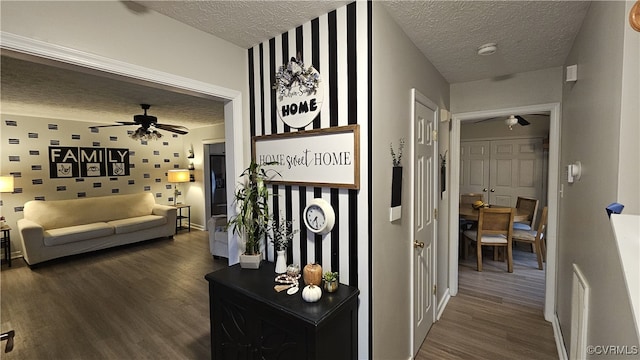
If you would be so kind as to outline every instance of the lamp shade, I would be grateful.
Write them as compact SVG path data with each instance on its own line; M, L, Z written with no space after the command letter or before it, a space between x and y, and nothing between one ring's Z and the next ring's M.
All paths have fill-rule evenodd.
M176 169L172 170L168 170L168 180L170 183L174 183L189 182L190 178L189 173L189 171L185 169Z
M0 176L0 192L7 193L13 192L14 190L14 180L13 176L9 175L10 176Z

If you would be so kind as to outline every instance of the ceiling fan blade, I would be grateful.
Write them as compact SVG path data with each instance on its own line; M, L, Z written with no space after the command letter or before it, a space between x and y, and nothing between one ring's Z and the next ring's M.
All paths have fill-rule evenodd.
M518 115L515 115L515 117L518 121L518 123L519 125L524 126L530 125L530 122L525 119L522 117Z
M125 122L119 121L118 124L105 125L91 126L88 128L93 128L110 127L119 126L123 126L138 125L134 122Z
M188 130L186 127L166 124L157 124L157 122L154 126L159 129L176 133L182 135L188 134Z

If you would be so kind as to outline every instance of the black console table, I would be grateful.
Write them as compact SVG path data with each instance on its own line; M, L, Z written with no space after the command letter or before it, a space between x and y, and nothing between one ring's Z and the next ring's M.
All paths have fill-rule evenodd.
M308 359L352 360L358 358L357 306L359 289L341 283L336 293L323 292L322 297L317 303L307 303L301 298L302 288L295 295L289 295L284 291L278 293L274 289L275 281L274 263L263 262L258 270L242 269L238 264L206 275L206 279L209 283L212 359L291 359L295 360Z

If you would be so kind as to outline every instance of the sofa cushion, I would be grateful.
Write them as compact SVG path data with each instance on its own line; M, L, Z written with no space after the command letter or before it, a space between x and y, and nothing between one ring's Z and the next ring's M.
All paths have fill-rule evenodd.
M151 215L145 215L147 216L142 216L131 218L116 220L108 222L108 224L114 227L116 234L122 234L141 230L155 227L160 226L166 224L167 220L165 216Z
M108 236L114 233L113 227L106 223L103 222L99 223L87 224L47 230L44 233L44 244L47 246L52 246L64 244L81 241L94 238Z
M152 193L142 193L123 195L116 195L65 200L41 201L30 201L26 203L23 210L24 218L36 222L46 229L53 229L85 224L90 224L147 215L151 214L156 201Z

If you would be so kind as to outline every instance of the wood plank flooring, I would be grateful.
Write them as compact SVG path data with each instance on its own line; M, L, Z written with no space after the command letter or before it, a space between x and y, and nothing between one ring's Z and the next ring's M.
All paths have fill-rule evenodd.
M476 272L475 255L459 262L459 291L457 296L451 298L440 320L433 325L416 358L420 360L433 359L443 360L454 359L517 359L521 360L532 359L548 360L558 358L552 327L543 317L544 294L544 271L538 270L535 255L524 246L514 249L514 273L506 272L506 263L492 261L490 256L485 256L483 262L483 272Z
M174 239L161 239L56 261L30 270L21 259L15 259L12 268L1 267L1 331L16 330L14 351L1 355L3 359L210 359L210 333L208 284L204 278L205 274L226 266L226 259L214 260L209 251L207 231L180 232Z
M162 239L55 261L31 270L19 259L15 259L12 269L4 265L0 274L0 331L14 329L16 333L14 351L1 355L2 360L21 359L210 359L208 283L204 279L205 274L226 266L226 260L213 260L209 252L207 233L193 230L176 235L174 239ZM535 255L516 250L514 274L507 274L505 263L496 263L487 258L483 273L476 272L474 257L460 263L460 293L450 301L441 320L434 324L416 359L557 359L551 325L543 320L544 272L536 269Z

